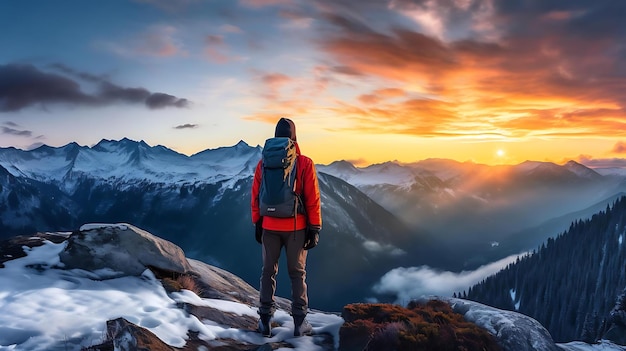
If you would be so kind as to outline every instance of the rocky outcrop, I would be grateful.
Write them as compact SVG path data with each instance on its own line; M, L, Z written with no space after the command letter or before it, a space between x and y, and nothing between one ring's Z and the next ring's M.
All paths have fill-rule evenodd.
M500 310L486 305L471 301L452 298L443 298L437 297L449 304L454 312L459 313L467 320L485 329L497 338L498 344L502 346L504 350L527 351L560 351L561 349L556 345L548 331L537 321L527 316L516 312Z
M75 232L69 237L67 246L60 256L62 262L67 269L77 268L92 271L103 269L111 269L118 272L122 275L140 275L148 267L155 267L162 270L180 273L190 272L191 268L182 249L170 242L157 237L143 230L128 224L91 224L82 226L79 231Z

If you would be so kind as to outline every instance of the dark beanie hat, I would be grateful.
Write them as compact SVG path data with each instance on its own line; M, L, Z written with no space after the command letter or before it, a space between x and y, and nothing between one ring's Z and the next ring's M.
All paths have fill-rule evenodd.
M292 120L285 118L281 118L278 122L276 126L275 133L275 137L288 137L294 141L297 141L296 136L296 128L294 123Z

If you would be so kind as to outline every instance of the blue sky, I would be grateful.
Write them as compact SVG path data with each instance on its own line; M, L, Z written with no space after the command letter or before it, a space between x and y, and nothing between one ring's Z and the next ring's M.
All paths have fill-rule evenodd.
M261 144L271 135L277 118L287 115L296 122L301 148L319 164L344 159L360 164L397 160L409 162L430 157L439 157L488 163L515 163L530 159L560 162L568 159L621 164L626 137L625 100L621 92L626 86L626 4L619 1L391 0L160 0L62 1L24 0L0 2L0 23L4 23L0 45L0 147L33 148L43 143L58 147L73 141L90 146L102 139L130 138L163 145L186 154L245 141L252 145Z

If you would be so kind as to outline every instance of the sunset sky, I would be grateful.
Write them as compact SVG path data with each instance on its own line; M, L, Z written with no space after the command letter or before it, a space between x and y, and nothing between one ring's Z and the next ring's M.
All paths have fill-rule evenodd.
M254 147L272 135L278 117L287 116L296 122L301 150L319 164L344 159L363 165L391 160L410 162L432 157L491 164L515 164L528 159L561 163L573 158L590 166L626 165L626 53L626 0L126 0L88 1L80 0L0 1L0 147L32 148L42 144L61 146L73 141L90 146L102 139L129 138L167 147L188 155L210 148L234 145L241 139Z

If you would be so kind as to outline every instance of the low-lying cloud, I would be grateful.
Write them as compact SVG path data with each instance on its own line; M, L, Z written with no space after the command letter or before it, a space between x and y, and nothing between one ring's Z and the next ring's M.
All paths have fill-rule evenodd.
M622 158L594 158L588 155L579 155L576 161L590 168L626 168L626 159Z
M519 255L513 255L480 267L473 271L452 272L448 271L441 271L427 266L413 267L400 267L392 270L385 274L373 288L374 293L382 295L392 295L396 297L396 302L401 303L405 303L413 299L426 295L451 296L456 292L460 292L466 290L487 277L496 273L505 267L510 263L515 261Z
M143 104L150 109L160 109L168 107L188 107L191 103L186 99L159 92L151 92L144 88L131 88L119 86L108 81L104 78L86 73L77 72L63 65L51 66L66 74L70 74L72 78L60 74L43 71L31 64L14 64L0 65L0 112L12 112L39 105L56 104L66 104L80 106L102 106L123 103ZM83 91L80 82L96 83L97 88L95 93L88 93Z

